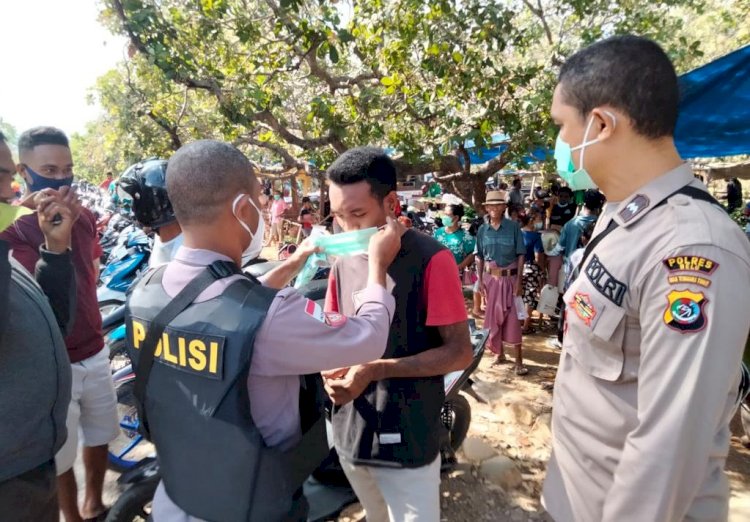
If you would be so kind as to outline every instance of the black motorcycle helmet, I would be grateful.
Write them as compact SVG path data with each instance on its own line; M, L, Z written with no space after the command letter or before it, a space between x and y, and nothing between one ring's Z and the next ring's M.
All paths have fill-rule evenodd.
M119 178L119 189L128 194L132 199L132 210L135 218L141 226L157 229L176 220L172 206L167 194L166 183L166 176L167 160L151 158L130 166Z

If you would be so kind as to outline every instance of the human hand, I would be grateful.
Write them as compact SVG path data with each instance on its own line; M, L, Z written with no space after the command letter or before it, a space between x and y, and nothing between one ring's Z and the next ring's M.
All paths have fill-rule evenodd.
M321 374L324 379L339 379L345 376L349 371L351 367L345 367L336 369L322 371Z
M69 187L62 187L59 191L48 189L38 192L34 197L40 228L45 238L47 250L56 253L61 253L70 247L73 225L80 215L81 207L77 194Z
M388 216L387 224L370 239L368 251L370 261L378 267L385 269L390 266L401 248L401 238L407 229L395 219Z
M332 401L336 405L343 405L352 401L361 395L367 387L374 379L374 370L372 365L366 364L367 365L354 366L348 369L334 370L332 374L338 377L326 377L324 373L324 385L326 390ZM347 370L345 374L341 375L341 370Z
M285 261L297 268L296 271L300 270L310 256L316 253L319 253L323 251L320 247L316 246L314 242L310 239L305 239L297 248L294 253Z

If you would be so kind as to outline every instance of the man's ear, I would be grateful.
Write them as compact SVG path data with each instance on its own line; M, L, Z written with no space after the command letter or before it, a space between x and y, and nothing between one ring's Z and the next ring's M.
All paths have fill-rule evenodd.
M33 181L24 164L20 163L16 164L16 169L18 173L25 181L28 185L32 185L32 181Z
M392 191L386 196L384 200L384 204L386 212L389 217L395 217L396 206L399 206L399 202L398 197L396 191Z
M598 131L595 135L588 137L591 139L595 137L601 140L611 137L617 126L617 116L610 108L594 108L591 114L595 119L592 125L592 130Z

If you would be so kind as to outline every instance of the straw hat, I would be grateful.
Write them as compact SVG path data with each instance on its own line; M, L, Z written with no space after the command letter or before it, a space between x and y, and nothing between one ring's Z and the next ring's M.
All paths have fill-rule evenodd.
M486 200L483 205L488 205L507 204L507 193L504 191L491 191L487 193Z

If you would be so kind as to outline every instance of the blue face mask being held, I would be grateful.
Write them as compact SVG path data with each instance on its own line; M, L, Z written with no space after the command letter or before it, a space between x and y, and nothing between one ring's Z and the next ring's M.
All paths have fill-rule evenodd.
M32 182L30 184L27 179L27 185L30 192L37 192L47 188L58 190L65 186L71 186L73 181L73 176L68 177L61 179L48 178L43 176L36 172L27 165L23 166L31 178Z
M574 191L585 190L598 188L584 167L584 154L587 146L601 142L599 138L587 142L588 136L595 118L592 115L588 122L583 139L583 143L573 148L558 135L554 153L554 157L556 161L558 174L567 184ZM572 152L580 150L580 168L576 169L573 162ZM613 119L613 127L616 126L616 117L609 111L604 112Z

